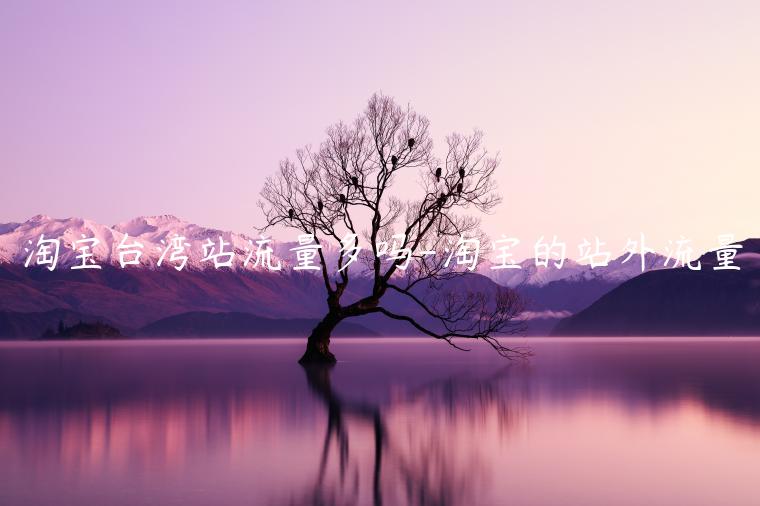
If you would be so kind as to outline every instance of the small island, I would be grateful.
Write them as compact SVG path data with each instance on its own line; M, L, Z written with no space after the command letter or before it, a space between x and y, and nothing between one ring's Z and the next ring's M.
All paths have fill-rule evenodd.
M124 337L118 329L112 326L99 321L92 323L86 323L81 321L71 326L64 325L63 321L59 321L58 327L56 333L51 329L46 330L42 335L40 339L49 339L53 340L58 339L79 339L86 340L103 339L122 338Z

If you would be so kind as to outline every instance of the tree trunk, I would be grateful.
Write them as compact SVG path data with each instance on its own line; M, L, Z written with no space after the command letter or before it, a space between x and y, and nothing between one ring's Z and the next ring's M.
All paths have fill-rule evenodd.
M308 337L306 351L299 360L299 364L313 364L317 363L326 364L332 364L336 363L336 359L329 349L330 337L331 333L342 319L336 314L331 312L327 314L324 319L319 322Z

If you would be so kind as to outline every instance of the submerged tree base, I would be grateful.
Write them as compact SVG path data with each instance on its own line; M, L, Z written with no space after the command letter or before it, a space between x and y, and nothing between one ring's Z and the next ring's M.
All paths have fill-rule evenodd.
M316 325L309 336L307 342L306 350L298 362L303 365L310 364L334 364L337 362L336 358L329 349L330 339L331 333L341 320L333 313L329 313L326 317Z
M306 344L306 350L298 361L298 363L302 365L311 364L333 364L338 361L330 350L330 341L329 339L317 341L310 339Z
M321 349L307 345L307 349L298 362L302 365L317 364L335 364L337 360L333 353L325 346L323 349Z

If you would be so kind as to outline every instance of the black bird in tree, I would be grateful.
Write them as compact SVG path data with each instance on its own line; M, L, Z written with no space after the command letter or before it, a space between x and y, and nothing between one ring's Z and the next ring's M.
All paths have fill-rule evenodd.
M398 163L398 158L396 155L392 155L391 158L391 162L393 167L396 167Z
M465 176L465 171L464 167L460 167L459 170L459 175L460 179L463 179Z
M490 212L500 201L493 178L500 161L482 146L482 132L476 131L468 135L454 133L447 137L440 156L435 155L427 119L410 108L402 108L389 97L376 94L369 101L365 110L351 123L339 123L327 128L327 138L318 149L304 148L297 151L294 159L283 159L277 173L267 178L258 203L267 221L261 230L282 225L313 235L316 243L332 242L341 247L343 238L352 233L356 247L361 233L369 243L362 246L363 256L356 264L347 266L347 256L340 256L334 265L328 265L322 249L318 249L319 273L325 289L325 315L308 337L301 363L335 363L335 357L329 348L331 332L344 320L365 315L378 315L404 322L417 331L459 348L461 340L482 340L506 358L523 353L503 345L498 336L522 331L523 325L518 317L524 307L514 291L491 284L456 283L457 278L477 275L461 269L450 269L444 251L462 237L481 237L477 214ZM401 269L399 261L388 261L380 245L394 234L403 237L397 248L410 252L410 261ZM416 169L421 176L435 171L437 181L419 176L416 197L407 198L412 193L405 182L403 192L394 194L395 184L410 169ZM359 189L345 205L331 205L322 198L336 199L335 189L349 185ZM369 276L366 292L344 297L350 277ZM459 166L468 166L469 192L456 191L463 178L455 177ZM391 167L384 162L393 153L399 153L405 144L410 150ZM383 303L392 292L396 300L392 307ZM358 264L363 264L363 274L355 272ZM429 250L441 252L438 256L426 254ZM359 178L372 183L359 185ZM447 169L448 176L443 176L441 166ZM399 305L398 297L408 302Z
M290 220L292 220L294 216L294 208L293 210L292 208L288 210L288 215Z
M339 196L339 200L341 204L345 204L346 202L346 196L344 194L340 194Z

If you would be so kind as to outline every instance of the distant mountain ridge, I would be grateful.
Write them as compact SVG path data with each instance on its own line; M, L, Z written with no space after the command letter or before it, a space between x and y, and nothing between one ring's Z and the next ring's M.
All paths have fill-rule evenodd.
M252 251L254 261L257 242L261 237L195 225L171 215L143 216L111 226L80 218L55 219L44 215L38 215L23 223L0 224L0 263L11 263L24 264L29 254L24 248L34 249L41 234L48 239L60 239L61 246L58 266L69 267L78 262L73 244L84 237L97 239L97 243L92 250L94 260L101 264L119 265L120 251L118 247L123 239L126 246L136 242L142 244L140 260L142 267L154 269L163 251L171 246L174 237L183 237L182 243L187 244L182 254L189 258L184 269L193 270L214 269L214 262L202 262L204 243L210 240L216 251L220 251L219 238L225 243L224 250L234 253L231 270L241 270L245 260ZM273 242L269 244L273 248L272 265L281 265L287 270L293 264L287 256L294 243ZM166 256L163 267L170 269L175 265ZM323 246L331 258L335 256L334 248ZM131 255L124 258L132 259Z
M321 277L294 271L274 272L214 270L176 272L172 270L126 269L105 265L99 270L84 271L58 270L52 272L40 267L28 268L15 264L0 264L0 312L5 312L6 326L0 325L0 338L35 338L46 328L57 325L59 310L70 316L66 324L73 320L112 322L123 334L136 335L144 327L162 320L175 323L179 330L187 321L166 319L177 315L189 313L244 313L254 317L279 320L287 327L287 320L321 319L327 311L326 296ZM354 328L365 336L369 332L385 335L418 335L406 322L389 319L379 315L368 315L345 322L358 325ZM496 291L498 284L476 273L447 282L452 290ZM424 312L415 305L411 306L394 292L385 296L384 306L410 315L422 322L434 324ZM344 294L347 303L369 293L371 282L366 277L353 280ZM238 324L229 320L230 329L219 329L224 335ZM418 296L435 295L421 287ZM210 316L197 321L205 327Z
M58 308L47 311L35 312L24 312L0 311L0 339L21 339L40 338L45 332L52 331L58 328L59 323L69 326L74 325L80 322L89 323L99 322L108 324L112 323L105 318L81 313L67 309Z
M61 242L60 267L67 268L77 263L73 243L84 236L96 238L99 242L93 249L94 259L100 263L119 265L119 243L127 236L125 244L137 242L143 245L140 261L143 267L155 269L161 254L176 236L185 238L188 271L214 269L214 262L202 262L204 243L210 240L218 252L220 238L230 245L224 247L235 254L231 270L244 270L244 261L253 251L253 256L246 270L252 270L259 235L250 235L200 226L180 219L173 215L142 216L111 226L80 218L58 219L43 215L36 215L25 222L0 224L0 263L24 264L29 254L24 248L33 249L42 233L47 238L59 238ZM639 255L634 255L625 262L627 253L611 260L608 266L594 268L567 258L562 268L538 267L532 258L519 262L521 269L491 269L495 265L487 259L481 259L475 271L502 285L513 288L519 286L544 286L552 282L567 279L574 281L595 280L620 283L641 273ZM272 241L268 244L272 249L272 264L282 266L283 270L291 270L296 263L295 253L290 249L298 245L295 241ZM336 245L328 243L321 246L329 266L335 266L340 252ZM650 253L646 258L647 270L662 268L664 256ZM172 269L167 256L162 267ZM124 266L131 269L137 266Z
M165 317L190 311L225 312L244 312L272 318L313 318L322 316L326 307L325 297L321 296L324 287L316 276L295 272L265 272L214 270L176 272L172 269L153 270L136 268L130 269L104 265L102 269L81 271L62 269L51 272L42 267L28 268L15 264L0 264L0 311L27 313L63 309L80 314L103 318L115 324L125 333L131 333L152 322Z
M625 282L602 296L588 307L561 321L553 331L553 335L600 335L705 336L760 335L760 239L749 239L738 243L742 246L734 261L741 270L713 270L717 263L716 253L707 253L700 257L701 271L682 268L648 272Z
M254 336L267 337L296 336L301 335L306 336L317 323L318 319L306 319L302 318L288 319L273 319L256 316L249 313L233 312L190 312L168 317L149 324L138 331L137 335L141 337L247 337ZM365 327L348 321L336 328L334 334L338 337L343 336L362 337L379 335Z
M256 237L193 225L170 215L141 217L110 227L77 218L61 220L39 215L26 222L0 225L0 311L5 311L9 337L18 337L21 328L36 332L40 326L49 324L51 311L60 310L87 318L112 323L126 334L133 335L145 326L162 319L189 312L220 313L244 313L264 318L283 319L314 319L324 316L326 305L321 277L311 272L293 270L293 243L272 241L273 262L282 264L282 270L272 272L262 269L242 268L247 248L256 247ZM458 286L462 289L494 290L498 284L516 289L528 303L522 316L528 323L528 334L547 335L559 321L580 312L624 282L640 277L640 256L634 255L625 263L626 254L610 261L609 266L595 269L568 259L562 269L537 267L533 258L521 262L522 269L491 269L492 264L486 259L482 260L477 270ZM40 234L53 238L60 237L63 250L58 268L52 272L43 267L24 268L29 241L35 244ZM168 264L156 269L159 251L176 233L184 237L190 245L188 266L180 273ZM237 256L233 268L215 269L212 263L200 263L202 243L209 239L217 243L219 235L232 245ZM102 270L72 270L67 267L76 262L70 245L83 234L96 237L101 241L94 253ZM117 245L129 233L128 242L138 241L144 244L142 266L119 267ZM375 317L356 322L381 334L415 333L405 324ZM346 298L357 297L368 290L369 278L353 275ZM647 269L660 269L664 257L652 254L646 256ZM328 261L334 263L339 253L334 247L323 245ZM40 323L34 324L27 313L37 313ZM747 262L749 258L746 251L742 257ZM387 304L395 304L392 295Z

